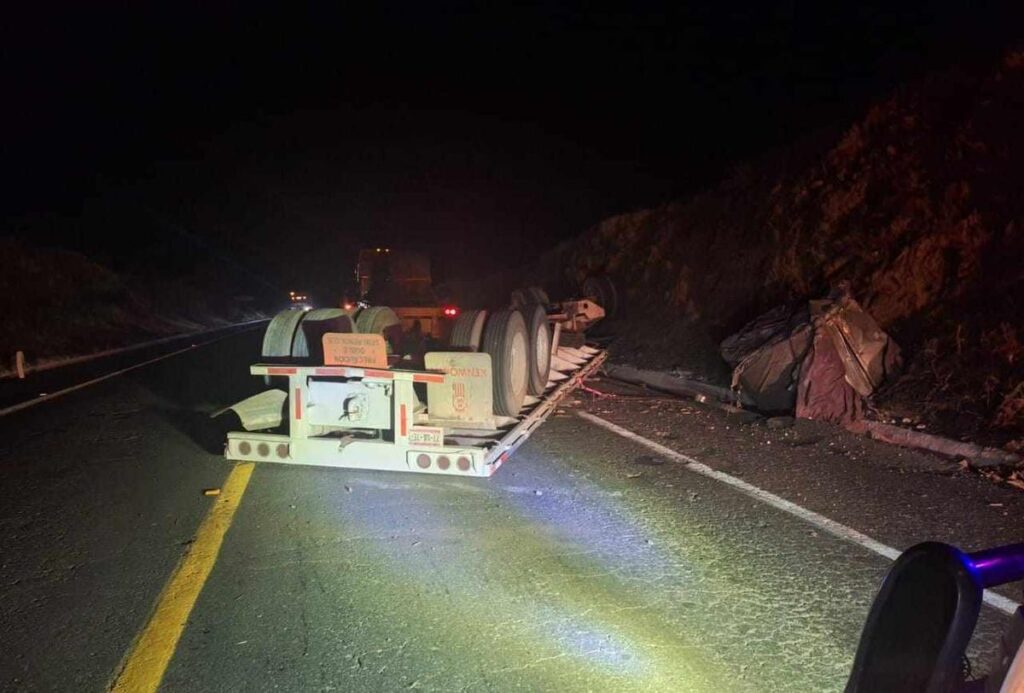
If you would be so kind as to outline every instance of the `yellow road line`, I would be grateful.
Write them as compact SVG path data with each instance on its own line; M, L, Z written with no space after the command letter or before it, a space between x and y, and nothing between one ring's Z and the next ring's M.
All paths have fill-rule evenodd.
M200 526L188 553L181 560L159 596L150 619L135 640L111 686L111 690L138 693L157 690L185 627L189 616L215 563L223 540L248 484L254 467L254 463L240 463L235 466L224 483L222 491Z

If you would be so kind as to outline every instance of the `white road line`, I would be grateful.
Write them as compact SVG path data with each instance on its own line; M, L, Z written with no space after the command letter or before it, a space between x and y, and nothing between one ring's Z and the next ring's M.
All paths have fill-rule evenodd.
M54 399L148 365L206 345L214 343L236 334L251 331L250 329L241 329L237 331L203 342L193 344L188 347L171 352L83 382L69 387L0 409L0 417L5 416Z
M901 552L862 533L740 479L712 468L691 457L687 456L588 412L578 411L578 415L585 420L644 446L667 458L686 464L687 469L729 485L766 504L795 516L836 537L851 542L891 560L895 560ZM985 603L1011 616L1022 604L986 589L983 598Z

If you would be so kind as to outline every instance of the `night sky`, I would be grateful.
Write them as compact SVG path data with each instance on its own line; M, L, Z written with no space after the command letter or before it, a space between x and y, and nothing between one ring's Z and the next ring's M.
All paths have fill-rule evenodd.
M96 244L149 222L196 236L282 282L329 286L354 244L430 244L453 263L519 263L611 214L662 202L713 183L733 164L817 130L847 124L870 101L907 79L954 63L992 61L1015 36L1013 4L851 3L841 8L823 2L719 3L622 4L616 9L540 3L509 11L494 4L400 3L369 9L353 2L329 10L237 3L83 3L9 14L4 31L6 219L77 219L74 234L63 232L65 221L51 223L50 242L82 245L83 228Z

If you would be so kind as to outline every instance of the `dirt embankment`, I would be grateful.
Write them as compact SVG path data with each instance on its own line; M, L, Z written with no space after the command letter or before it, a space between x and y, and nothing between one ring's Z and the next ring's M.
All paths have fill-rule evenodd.
M261 317L262 309L254 297L241 295L240 289L224 279L223 273L200 263L187 275L167 276L142 267L136 272L118 273L80 253L66 250L41 247L11 238L0 238L0 255L5 259L0 277L0 357L0 373L9 372L15 351L23 350L29 365L102 351L167 336L186 333Z
M583 236L575 248L573 270L577 277L606 270L625 288L630 313L623 326L630 335L619 342L620 358L650 367L692 369L721 380L726 372L715 352L716 343L760 312L780 302L820 297L840 281L849 281L858 300L901 345L907 362L904 373L875 397L874 405L890 416L911 418L945 434L1003 444L1024 434L1024 177L1019 170L1024 161L1024 51L1012 51L987 75L954 70L906 87L870 109L863 119L824 146L810 140L737 171L718 186L684 201L608 219Z

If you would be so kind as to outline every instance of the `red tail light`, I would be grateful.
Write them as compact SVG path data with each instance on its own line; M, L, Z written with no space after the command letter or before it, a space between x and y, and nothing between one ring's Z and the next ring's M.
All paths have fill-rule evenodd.
M457 317L460 311L458 307L454 306L445 306L442 311L444 316L451 318Z

